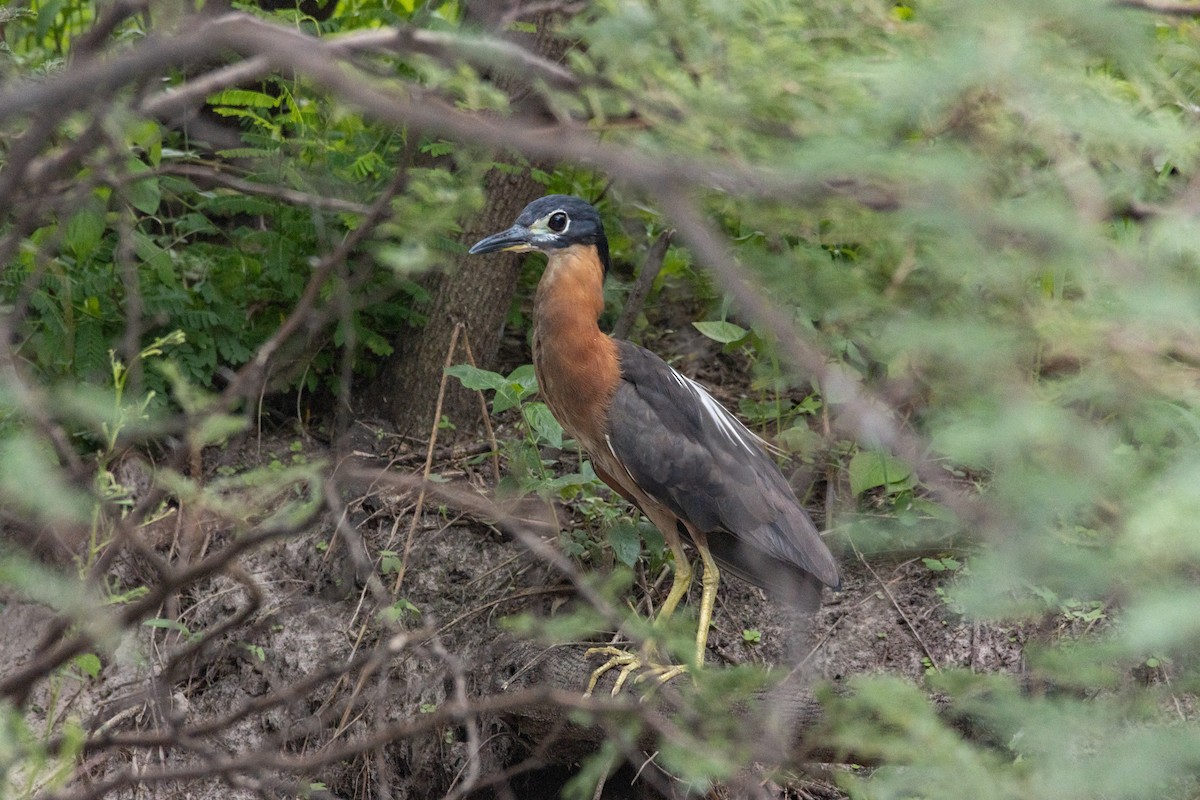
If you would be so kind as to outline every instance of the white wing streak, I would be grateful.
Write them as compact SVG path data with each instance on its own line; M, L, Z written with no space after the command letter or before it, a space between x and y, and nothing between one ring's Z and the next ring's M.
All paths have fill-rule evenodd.
M768 446L761 439L748 429L709 393L703 386L670 367L672 376L679 384L689 390L698 401L703 412L719 431L736 446L749 450L757 450Z

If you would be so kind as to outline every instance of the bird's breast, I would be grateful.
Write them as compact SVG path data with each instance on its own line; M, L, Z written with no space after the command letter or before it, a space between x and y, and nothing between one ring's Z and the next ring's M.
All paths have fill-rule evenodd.
M578 440L583 449L592 456L607 451L605 440L609 425L608 412L620 375L615 346L610 338L596 329L595 335L579 334L574 335L550 334L539 326L535 331L533 342L535 370L543 399L568 436Z

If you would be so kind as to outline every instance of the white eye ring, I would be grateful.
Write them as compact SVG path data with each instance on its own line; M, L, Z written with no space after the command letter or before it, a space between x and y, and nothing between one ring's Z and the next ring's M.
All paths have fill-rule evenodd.
M546 224L548 229L556 234L560 234L564 232L568 229L570 223L570 219L566 212L560 209L553 212L547 217Z

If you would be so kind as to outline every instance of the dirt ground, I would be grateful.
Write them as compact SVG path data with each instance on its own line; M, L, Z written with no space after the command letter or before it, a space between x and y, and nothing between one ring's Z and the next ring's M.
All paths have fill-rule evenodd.
M524 614L549 625L583 605L571 573L603 577L610 564L552 565L511 530L431 497L414 522L415 492L348 484L309 525L244 550L228 568L189 584L162 606L156 622L129 627L102 647L102 668L95 679L42 681L28 703L30 721L77 719L94 744L79 757L74 780L51 797L175 797L202 800L294 796L421 799L447 796L553 798L597 749L605 731L569 723L562 707L545 711L547 696L578 698L598 660L583 655L589 644L606 644L611 632L558 643L514 633L509 621ZM833 539L845 583L810 620L780 607L737 578L723 579L707 659L713 669L752 663L789 670L804 687L816 680L840 686L855 675L884 671L919 682L933 668L966 667L980 672L1021 671L1024 629L973 623L955 614L938 591L954 574L933 572L918 557L867 560ZM273 435L254 434L204 453L204 473L210 482L255 467L310 465L326 474L353 461L368 468L419 474L425 449L360 423L338 451L287 426ZM185 526L172 515L141 533L163 557L198 562L247 536L246 524L210 516ZM53 613L14 596L0 599L0 677L27 661ZM486 498L492 493L490 467L468 440L440 449L432 473ZM687 791L675 778L628 766L607 779L601 797L655 797ZM755 793L779 797L840 797L829 772L819 770ZM106 579L112 590L143 585L154 576L137 558L121 558ZM625 598L630 603L665 597L670 578L641 569ZM471 721L452 710L471 703L488 707ZM567 527L583 523L570 507L558 508L559 520ZM669 342L679 353L706 346L705 342ZM686 601L689 609L699 602L698 580ZM707 369L723 369L721 359L704 358ZM392 615L382 622L378 611L390 604ZM740 794L717 787L711 797ZM731 376L709 374L710 386Z
M263 754L290 753L300 765L306 753L321 752L335 730L353 736L397 725L454 700L458 691L470 698L537 683L549 663L559 671L548 680L586 681L585 643L547 647L514 640L504 621L525 611L547 620L575 605L576 590L564 575L494 526L447 508L428 505L414 528L406 557L414 497L376 493L346 498L346 519L361 539L336 537L331 513L311 528L250 550L238 559L238 568L262 593L247 619L208 643L168 686L161 685L164 665L185 640L169 628L143 626L126 631L105 655L98 679L68 684L57 699L46 682L34 696L32 708L80 720L90 731L131 732L168 723L184 726L220 720L233 709L246 710L207 735L204 746L164 748L156 752L102 750L86 771L99 780L125 769L201 767L212 760L263 759L262 767L285 783L291 766ZM883 670L919 681L932 665L988 671L1021 670L1023 630L974 624L953 614L936 590L947 574L931 572L918 558L870 563L851 552L840 552L845 585L808 621L766 600L760 590L731 577L723 582L709 644L710 665L750 663L801 668L808 679L840 683L855 675ZM312 766L303 779L337 797L438 798L457 785L470 761L463 727L446 724L385 741L366 756ZM407 564L400 594L392 594L396 571L384 569L383 592L407 601L393 630L408 631L418 646L394 646L384 662L358 672L340 672L338 666L385 647L368 611L375 601L362 565L380 564L380 553L393 553ZM222 573L187 587L174 604L175 618L192 633L215 630L247 607L246 592L233 575ZM537 769L526 766L503 789L485 788L475 796L553 797L596 743L567 735ZM495 774L527 762L544 733L533 720L500 713L491 715L482 769ZM10 597L0 614L0 664L19 665L29 657L38 631L52 616L46 608ZM219 780L191 776L154 785L117 787L102 796L224 798L261 796L262 787L247 779ZM310 441L298 452L293 436L262 443L249 438L239 446L208 453L208 472L287 459L317 462L330 454ZM448 459L436 466L450 480L478 479L481 469ZM810 777L792 796L839 796L828 782ZM134 585L146 577L129 561L114 569L113 584ZM216 524L207 534L209 553L228 545L237 532ZM618 775L611 779L604 796L626 796ZM585 666L563 673L563 651ZM332 677L288 696L296 687L325 673ZM637 598L657 576L644 576L631 595ZM748 643L743 631L758 631L758 641ZM662 581L655 592L660 600L668 585ZM688 604L699 601L695 585Z

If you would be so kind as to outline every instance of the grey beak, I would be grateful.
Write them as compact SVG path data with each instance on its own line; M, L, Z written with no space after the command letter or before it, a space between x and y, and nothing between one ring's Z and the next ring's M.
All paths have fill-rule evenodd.
M506 230L489 236L475 243L469 250L469 254L484 254L502 251L509 251L520 252L534 249L530 242L530 231L523 226L515 225Z

